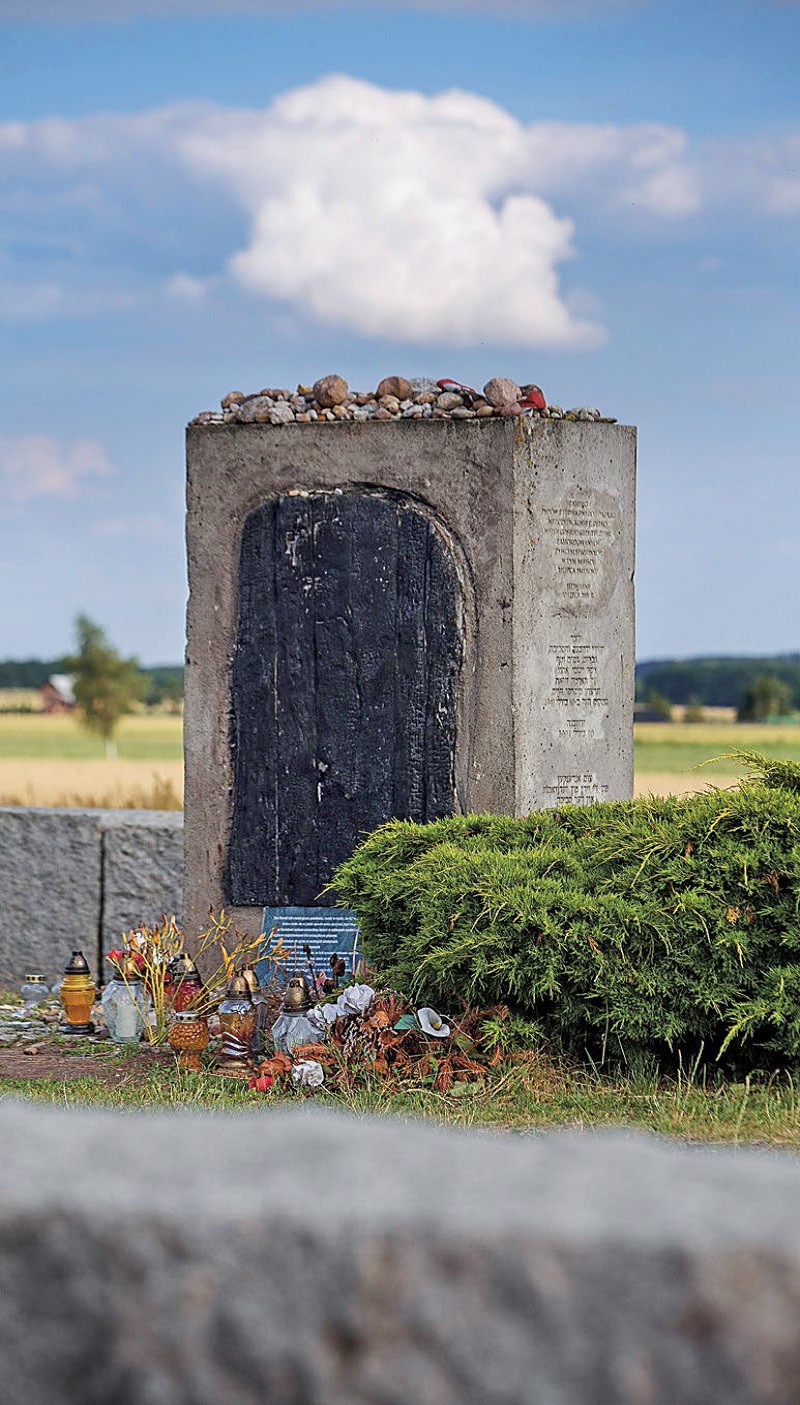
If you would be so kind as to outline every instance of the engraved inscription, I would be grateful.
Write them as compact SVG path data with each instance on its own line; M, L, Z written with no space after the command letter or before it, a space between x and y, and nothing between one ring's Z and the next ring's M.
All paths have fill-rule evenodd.
M550 583L560 613L578 615L592 611L606 600L614 585L613 561L619 534L619 509L616 500L609 493L586 490L582 493L574 492L559 501L538 504L540 543L546 558L545 577Z
M544 707L557 709L558 714L553 733L560 738L580 738L591 739L604 736L603 723L609 711L609 699L603 692L600 673L607 647L598 643L584 642L579 634L572 634L568 642L550 643L548 653L552 668L550 689L544 700Z
M545 794L552 797L552 803L558 805L567 803L575 805L586 806L606 798L610 786L600 782L596 772L575 772L557 776L554 783L544 787Z

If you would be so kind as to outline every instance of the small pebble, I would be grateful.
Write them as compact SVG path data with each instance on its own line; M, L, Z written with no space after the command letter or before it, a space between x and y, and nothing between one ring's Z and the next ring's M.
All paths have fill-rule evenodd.
M520 387L508 377L494 377L487 381L481 394L468 389L444 388L428 376L408 379L397 374L382 378L374 393L350 391L344 378L335 373L319 378L312 387L299 383L295 391L267 386L255 394L232 390L222 398L219 411L203 410L190 421L195 425L228 424L232 423L280 425L318 422L415 419L425 418L463 420L499 416L609 423L617 423L615 418L602 415L597 407L577 406L565 412L559 404L547 405L540 389L532 384ZM444 380L445 387L458 385L451 380Z
M385 377L378 385L375 394L376 399L380 401L382 397L392 395L400 401L410 399L412 392L412 384L406 379L397 375Z
M274 403L271 397L257 396L248 398L240 404L238 413L240 422L245 423L263 422L260 417L264 416L267 420Z
M323 377L316 381L313 387L313 393L317 402L325 408L331 408L335 405L344 403L348 393L348 386L346 381L340 376L334 374Z
M508 378L496 377L487 382L483 392L487 402L498 408L518 402L521 394L520 387L514 382Z

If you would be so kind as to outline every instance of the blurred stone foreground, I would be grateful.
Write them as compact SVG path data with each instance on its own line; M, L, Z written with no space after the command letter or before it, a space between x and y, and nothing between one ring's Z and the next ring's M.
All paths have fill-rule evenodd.
M476 1134L307 1109L226 1115L60 1110L5 1102L0 1116L0 1403L9 1405L397 1405L750 1405L794 1401L800 1388L800 1168L781 1154L687 1148L632 1134Z

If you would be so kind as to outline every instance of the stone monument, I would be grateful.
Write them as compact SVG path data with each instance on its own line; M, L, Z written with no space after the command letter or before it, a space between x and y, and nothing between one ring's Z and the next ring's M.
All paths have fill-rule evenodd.
M422 821L452 812L487 811L521 814L540 807L630 797L632 787L633 617L635 430L614 422L518 416L396 419L392 422L256 423L201 417L188 428L187 536L189 575L185 711L185 919L190 932L203 927L210 905L226 908L240 925L256 931L264 906L330 904L334 895L320 896L334 869L367 831L392 816Z

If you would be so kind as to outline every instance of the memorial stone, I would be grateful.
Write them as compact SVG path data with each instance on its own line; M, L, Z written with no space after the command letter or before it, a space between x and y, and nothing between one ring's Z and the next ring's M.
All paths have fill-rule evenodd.
M186 668L185 917L190 930L201 930L210 906L231 910L238 923L256 931L264 908L333 904L335 894L323 891L335 866L372 827L394 816L422 821L457 810L522 814L540 807L629 797L632 788L633 616L635 429L611 422L519 417L307 423L194 422L188 429L187 530L190 590Z

